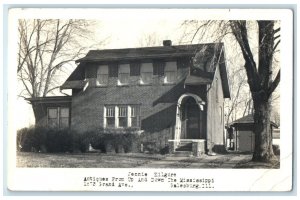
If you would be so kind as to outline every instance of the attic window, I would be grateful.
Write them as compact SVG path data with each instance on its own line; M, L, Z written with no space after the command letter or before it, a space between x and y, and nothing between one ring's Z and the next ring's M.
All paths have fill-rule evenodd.
M165 74L164 83L172 83L176 82L177 70L177 63L175 62L166 62L165 70Z
M141 75L140 84L145 85L150 84L152 83L153 67L152 63L142 63L141 68Z
M96 84L99 86L103 85L107 85L108 83L108 66L106 65L101 65L98 67L97 74L97 79Z
M128 64L121 64L119 67L118 81L118 85L125 85L129 84L130 69L130 65Z

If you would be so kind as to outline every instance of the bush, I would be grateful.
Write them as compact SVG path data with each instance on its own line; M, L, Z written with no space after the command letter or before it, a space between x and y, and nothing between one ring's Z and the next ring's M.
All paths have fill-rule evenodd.
M97 131L91 131L79 134L73 130L69 129L53 129L41 127L32 127L28 128L23 128L17 132L17 151L33 152L48 152L52 153L65 152L87 152L90 144L94 149L98 149L105 153L108 152L114 153L112 152L118 153L139 152L139 148L140 144L139 136L136 129L101 129Z
M107 152L114 153L121 153L126 152L124 153L133 152L139 152L139 144L140 146L139 136L137 133L137 129L100 129L102 130L87 132L86 134L90 140L90 143L94 149L98 149L102 152L109 153Z
M18 131L17 134L17 151L32 152L71 152L73 149L73 134L70 129L53 129L41 127L32 127L28 128L24 128Z
M75 132L73 132L72 137L72 152L82 152L84 153L88 151L90 142L88 136L85 134L78 134Z

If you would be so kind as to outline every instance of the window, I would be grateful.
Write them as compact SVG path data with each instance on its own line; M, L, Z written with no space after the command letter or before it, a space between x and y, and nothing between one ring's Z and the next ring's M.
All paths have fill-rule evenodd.
M58 126L58 115L57 108L49 108L48 111L48 126L51 128L57 128Z
M115 107L111 106L112 107L106 107L106 126L109 127L115 127Z
M137 106L131 106L131 127L139 127L139 114L140 116L139 111L139 107Z
M60 128L65 128L69 127L69 108L60 108L60 118L59 116L60 124Z
M107 85L108 83L108 66L106 65L101 65L98 67L97 74L97 79L96 84L101 86L102 85Z
M118 81L118 85L125 85L129 84L130 69L130 65L128 64L121 64L119 67Z
M141 78L140 83L143 84L150 84L152 83L153 67L152 63L142 63L141 68Z
M139 105L121 105L119 106L106 106L104 107L105 113L104 123L104 127L124 128L127 127L139 127L140 123L139 121L140 119Z
M56 108L48 108L48 126L52 128L68 128L69 126L69 108L65 107L60 107Z
M128 126L127 113L127 106L123 106L119 107L119 117L118 115L119 119L119 127L126 127Z
M164 83L172 83L176 82L177 70L177 63L175 62L166 62L165 70L165 74Z

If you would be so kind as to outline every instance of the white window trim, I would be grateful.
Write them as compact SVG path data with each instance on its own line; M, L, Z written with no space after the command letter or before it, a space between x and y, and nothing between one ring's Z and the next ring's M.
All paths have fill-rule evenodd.
M96 81L96 85L99 86L107 86L109 81L109 74L108 69L109 71L108 66L109 65L99 65L97 69ZM99 76L98 78L98 75L103 75L107 76L107 82L105 83L100 83L98 80ZM107 71L106 73L101 73L99 72L101 67L105 67L107 68L106 72Z
M113 127L108 127L111 128L128 128L132 127L132 118L131 114L132 106L134 105L117 105L115 106L105 105L103 111L104 111L103 118L103 126L104 128L108 128L107 123L107 114L106 116L107 107L114 107L115 114L114 118L115 122L115 126ZM125 127L120 127L119 124L119 107L124 107L126 106L127 108L127 126ZM140 114L136 113L136 117L140 116L138 115ZM139 105L135 105L133 106L137 106Z
M165 68L164 71L164 84L173 84L177 82L177 62L166 62ZM167 77L166 73L167 75L167 72L173 72L176 74L174 75L175 77L174 81L170 82L168 81ZM172 63L172 67L169 67L171 66L167 64L169 63ZM172 69L173 68L175 69Z
M140 82L139 80L140 85L151 85L153 82L153 63L145 63L141 63L140 72ZM142 78L142 74L144 73L148 73L150 74L151 72L150 82L144 82ZM146 64L150 64L151 65L151 69L149 65L148 68L143 67L143 64L146 65ZM144 72L143 70L144 68Z
M120 86L124 86L129 85L130 79L130 64L121 64L120 66L119 64L118 77L118 84L116 85ZM121 83L120 78L120 74L128 74L128 82L126 83ZM125 72L119 73L123 70L119 70L121 69L121 66L126 66L128 68L128 72L124 73Z

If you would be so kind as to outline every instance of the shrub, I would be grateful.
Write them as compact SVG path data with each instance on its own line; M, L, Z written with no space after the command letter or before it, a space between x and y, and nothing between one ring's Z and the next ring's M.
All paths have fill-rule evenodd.
M70 129L53 129L42 127L31 127L27 128L24 128L18 131L17 134L17 150L19 151L32 152L30 151L43 152L70 152L73 150L72 135L73 135Z
M139 136L136 129L102 129L95 131L90 131L80 134L73 130L69 129L53 129L41 127L31 127L20 129L17 133L17 151L23 151L30 152L30 151L55 153L62 152L87 152L90 144L94 149L98 149L105 153L108 152L124 153L133 152L139 152L139 148L140 144Z
M89 147L90 141L88 137L85 133L83 134L79 134L74 131L72 131L73 135L72 133L72 152L82 152L84 153L88 151Z
M116 153L121 153L126 152L124 153L133 152L139 152L139 146L140 142L139 140L139 136L137 132L137 129L131 129L127 128L129 129L101 129L97 131L91 131L86 133L92 146L94 149L98 149L102 152L109 153L107 152Z
M70 130L71 129L48 129L47 134L46 147L48 152L52 153L63 152L72 152L73 148L72 143L72 134Z

